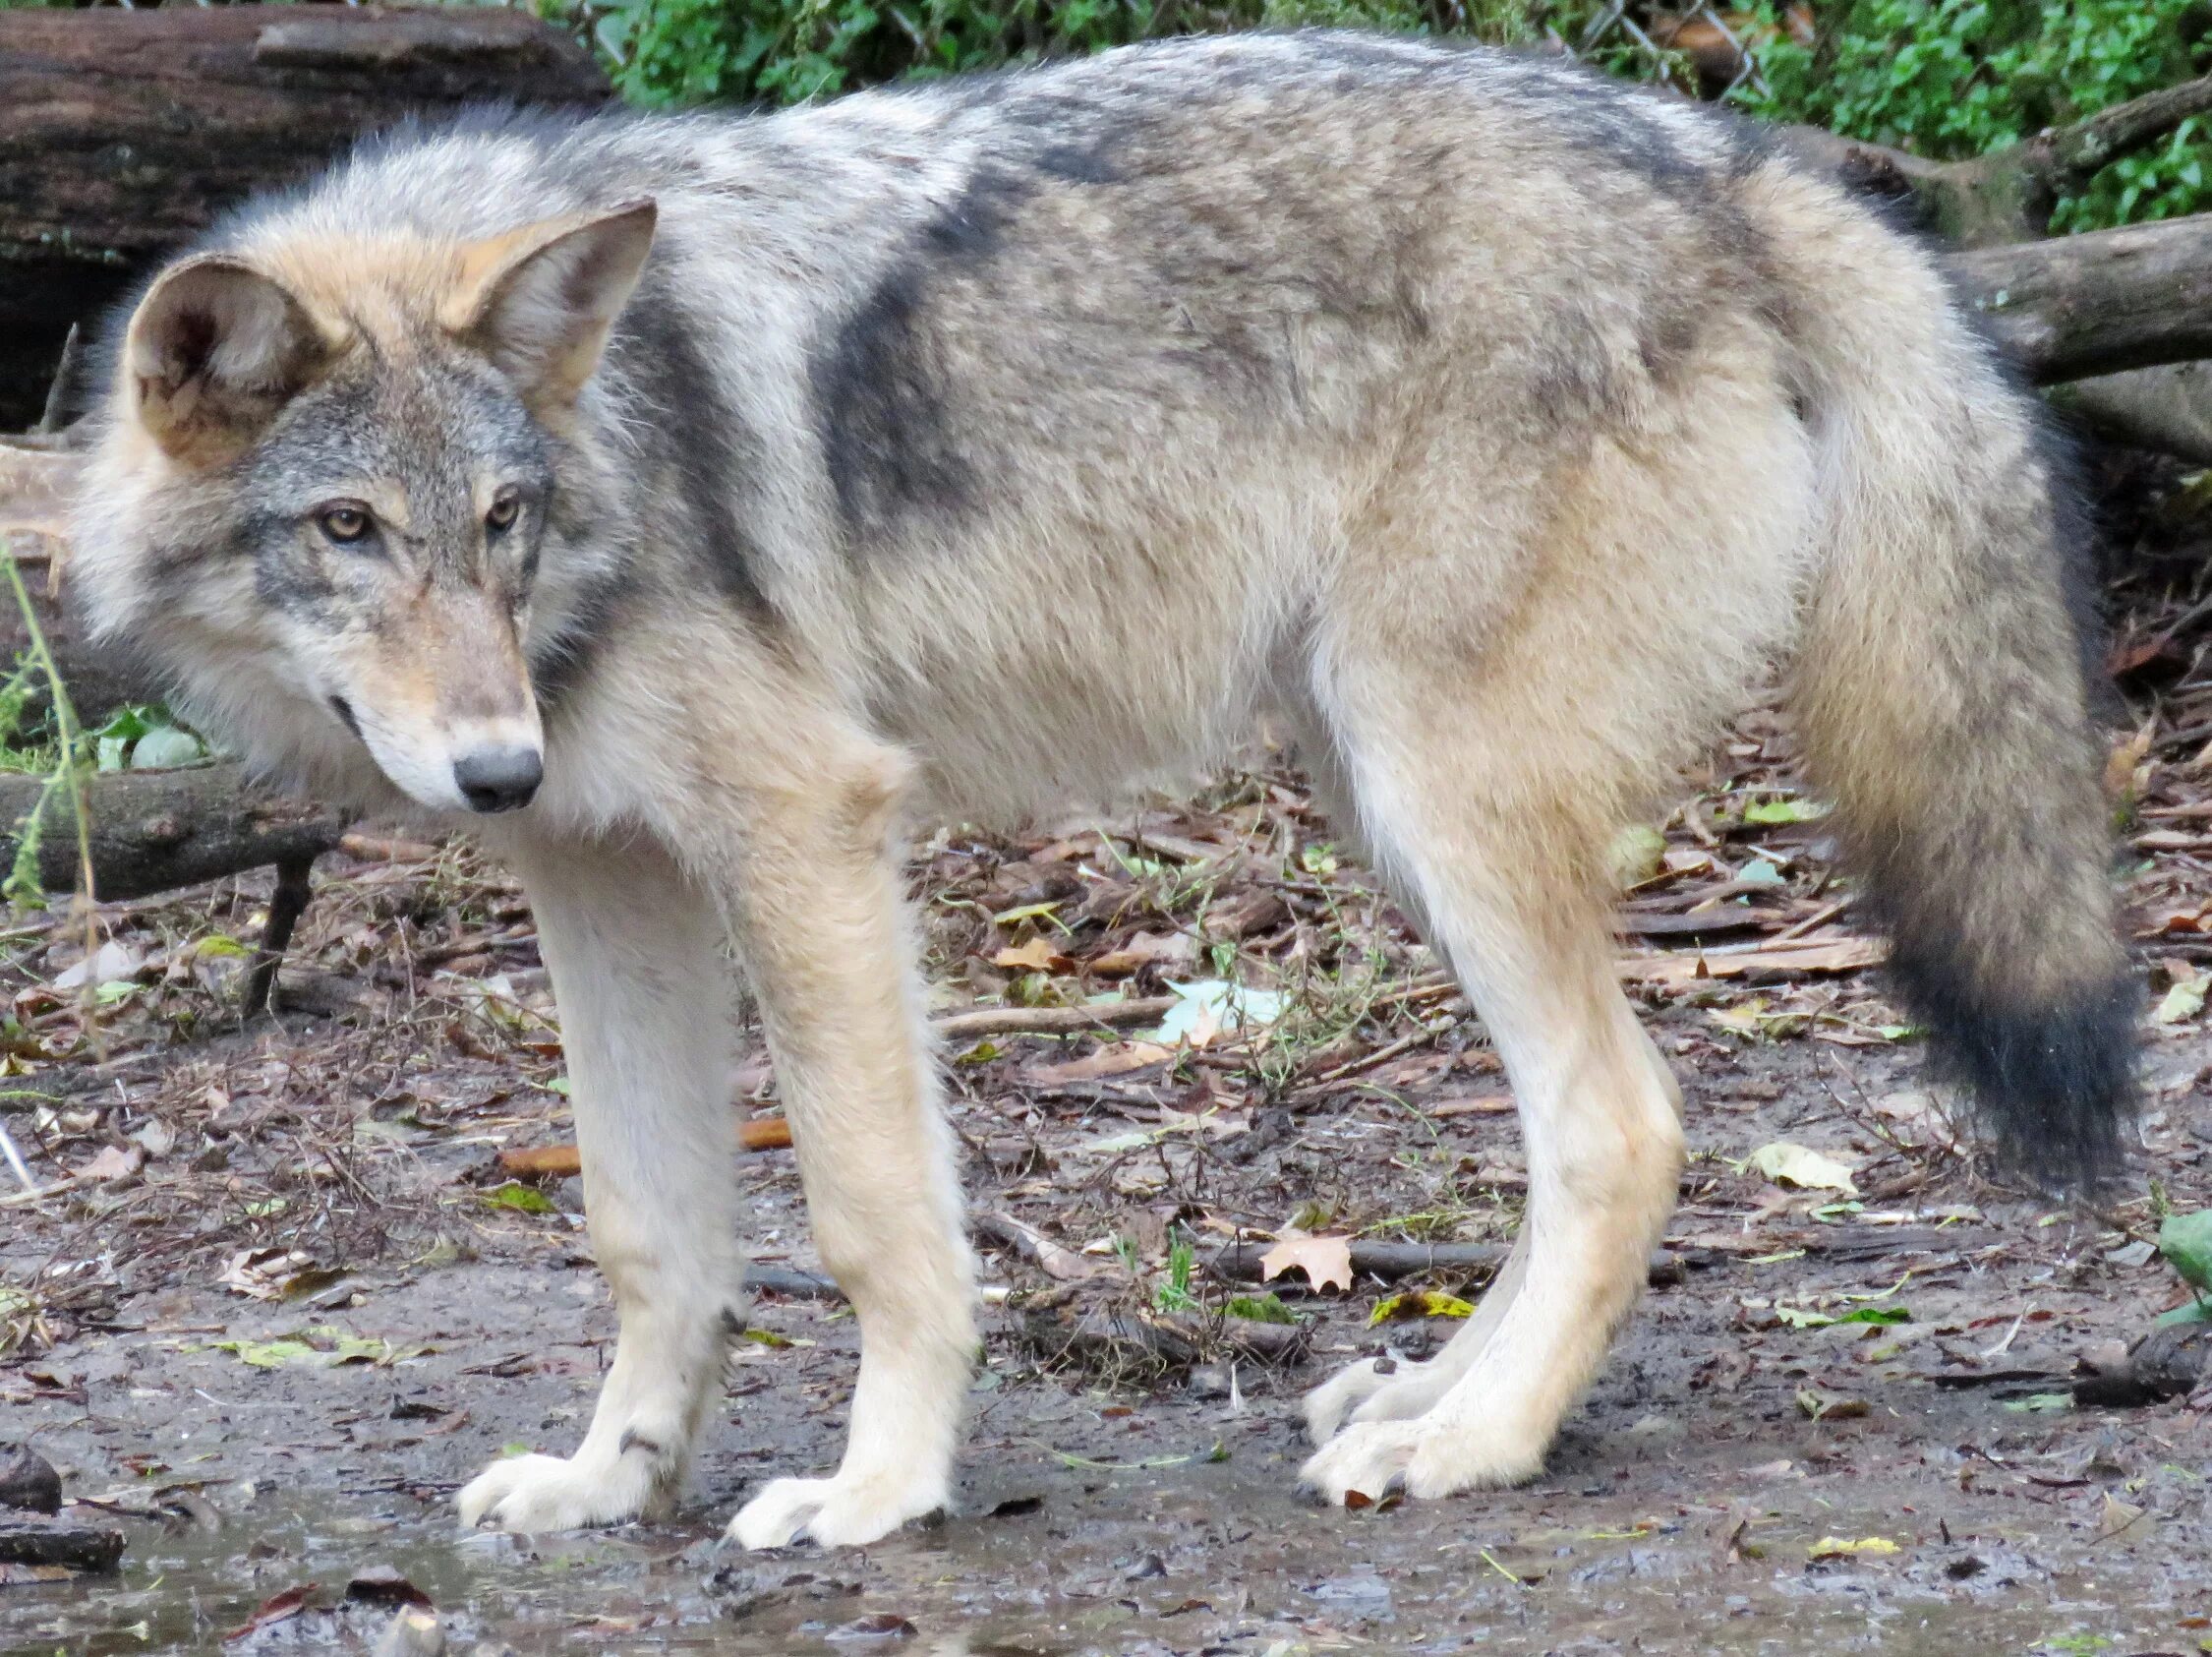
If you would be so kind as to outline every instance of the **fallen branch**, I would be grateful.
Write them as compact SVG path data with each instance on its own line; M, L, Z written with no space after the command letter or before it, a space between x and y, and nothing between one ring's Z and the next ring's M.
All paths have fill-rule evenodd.
M1992 335L2032 381L2050 384L2212 356L2212 215L2200 214L2167 221L1951 255L1945 261L1964 300L1979 313Z
M1310 1352L1310 1333L1305 1326L1224 1318L1217 1326L1190 1317L1139 1314L1133 1311L1093 1311L1075 1313L1068 1307L1030 1309L1018 1326L1020 1341L1041 1364L1075 1363L1109 1372L1180 1371L1211 1357L1231 1357L1268 1366L1301 1363Z
M87 1571L114 1570L126 1545L122 1531L106 1526L23 1513L0 1514L0 1563L38 1567L58 1567Z
M1785 139L1800 154L1833 171L1855 188L1889 196L1912 198L1928 226L1966 249L1994 246L2043 237L2059 199L2082 188L2095 173L2119 158L2155 143L2188 120L2212 111L2212 76L2160 89L1968 161L1936 162L1884 146L1806 127L1784 128Z
M933 1030L940 1039L951 1042L968 1041L987 1036L1013 1035L1068 1035L1155 1023L1167 1016L1178 1005L1178 997L1164 996L1074 1007L995 1007L941 1017L933 1021Z
M582 1174L581 1149L572 1142L540 1147L504 1149L495 1157L502 1172L515 1177L532 1179L564 1178ZM738 1144L743 1151L753 1152L790 1148L793 1143L788 1119L779 1116L753 1116L739 1123Z
M1506 1244L1420 1244L1354 1240L1349 1247L1354 1273L1389 1281L1426 1273L1494 1275L1510 1253ZM1256 1283L1265 1281L1261 1261L1272 1245L1247 1242L1225 1245L1205 1260L1207 1271L1229 1281ZM1666 1249L1653 1252L1648 1267L1648 1281L1656 1285L1681 1281L1685 1263ZM1300 1287L1295 1279L1289 1279L1290 1287Z
M101 902L146 896L274 863L283 865L311 859L338 842L344 823L328 808L272 795L247 781L242 764L229 762L177 770L100 774L87 779L87 790L94 894ZM38 851L40 880L48 891L71 892L79 885L77 848L67 817L68 801L58 796L49 801ZM14 860L22 824L47 788L42 776L0 775L0 866Z

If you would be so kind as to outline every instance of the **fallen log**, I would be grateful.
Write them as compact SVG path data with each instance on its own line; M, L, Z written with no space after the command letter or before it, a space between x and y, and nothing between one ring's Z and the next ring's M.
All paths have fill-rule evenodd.
M2212 356L2212 213L2154 223L1949 255L1945 263L1964 301L1977 312L1996 341L2033 382L2048 385Z
M126 1539L121 1531L112 1527L26 1513L0 1514L0 1562L32 1567L59 1567L77 1570L101 1571L113 1570L123 1553Z
M604 77L577 40L521 10L478 6L406 10L343 6L0 10L0 429L30 424L71 324L88 321L129 290L136 276L203 231L220 210L259 190L299 179L368 134L412 113L438 115L490 100L593 107L610 95Z
M242 764L223 762L187 769L98 774L85 780L94 898L106 901L143 897L270 864L303 864L336 844L346 824L327 807L276 796L247 781ZM45 805L37 848L40 880L48 891L71 892L81 884L80 848L65 790L57 788ZM25 821L46 793L47 779L37 776L0 775L0 867L13 864Z
M2185 122L2212 113L2212 76L2165 88L1970 159L1943 162L1812 127L1793 126L1780 129L1784 142L1805 158L1834 172L1853 188L1888 197L1909 199L1923 223L1958 246L1971 249L2021 242L2045 236L2060 198L2081 190L2105 166L2161 141Z

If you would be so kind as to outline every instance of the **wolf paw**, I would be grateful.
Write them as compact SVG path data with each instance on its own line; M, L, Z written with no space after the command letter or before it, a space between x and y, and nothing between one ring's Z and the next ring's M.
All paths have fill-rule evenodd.
M1371 1503L1408 1490L1407 1471L1419 1443L1419 1426L1408 1421L1348 1426L1333 1436L1303 1465L1299 1482L1331 1505L1343 1506L1348 1496L1357 1495Z
M1327 1444L1365 1400L1390 1386L1397 1377L1377 1370L1378 1359L1368 1358L1348 1365L1306 1394L1303 1405L1308 1434L1315 1445Z
M781 1479L773 1482L747 1503L729 1523L727 1534L748 1550L786 1547L807 1538L825 1547L859 1546L882 1538L908 1521L942 1509L947 1502L943 1481L902 1481L887 1475L851 1479L843 1474L829 1479Z
M1398 1492L1420 1500L1522 1483L1542 1470L1543 1446L1541 1438L1520 1442L1429 1416L1409 1419L1355 1422L1345 1428L1309 1458L1301 1472L1301 1484L1338 1506L1353 1492L1373 1503Z
M462 1525L524 1533L561 1531L614 1525L647 1515L658 1504L656 1469L648 1456L620 1456L611 1465L533 1453L495 1462L465 1487L456 1499Z

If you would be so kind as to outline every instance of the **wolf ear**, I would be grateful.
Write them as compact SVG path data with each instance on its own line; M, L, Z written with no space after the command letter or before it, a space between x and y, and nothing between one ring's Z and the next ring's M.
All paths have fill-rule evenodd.
M165 452L190 464L214 464L234 456L311 380L329 349L298 300L276 282L230 256L208 255L180 264L161 276L135 313L128 328L124 356L125 385L138 420Z
M464 279L441 319L455 335L485 352L540 412L556 412L572 405L598 364L611 326L635 287L651 248L657 220L656 203L646 199L604 213L569 215L536 223L471 247L464 252Z

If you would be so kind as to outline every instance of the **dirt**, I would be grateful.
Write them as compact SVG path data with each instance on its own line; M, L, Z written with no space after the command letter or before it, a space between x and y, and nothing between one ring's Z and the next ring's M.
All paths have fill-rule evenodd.
M1143 1030L1054 1038L999 1034L955 1044L950 1095L973 1204L1057 1245L1039 1255L984 1241L987 1338L955 1513L862 1552L742 1555L719 1528L759 1480L827 1467L839 1448L855 1339L835 1296L765 1292L678 1521L567 1538L460 1534L450 1493L509 1447L564 1451L580 1438L614 1332L570 1180L506 1181L495 1154L567 1138L556 1028L520 895L461 853L361 839L328 865L286 973L284 1017L242 1027L225 1007L258 919L257 879L101 911L89 998L65 981L87 945L66 908L14 935L4 1123L47 1194L0 1210L0 1444L28 1443L60 1468L76 1518L112 1518L130 1537L120 1576L0 1587L0 1653L369 1649L408 1593L433 1604L456 1649L1033 1652L2196 1652L2212 1633L2205 1415L2185 1398L2124 1411L2073 1407L2066 1392L2085 1352L2138 1335L2188 1295L2151 1247L2161 1212L2212 1204L2212 1037L2199 1011L2149 1024L2143 1176L2107 1208L2060 1209L1992 1183L1916 1082L1917 1043L1881 999L1815 820L1751 823L1743 805L1793 799L1778 740L1755 720L1629 877L1628 976L1685 1088L1693 1155L1659 1280L1533 1488L1352 1512L1299 1499L1298 1395L1358 1354L1431 1350L1450 1318L1369 1324L1379 1305L1413 1287L1477 1298L1479 1270L1309 1293L1296 1272L1268 1286L1308 1331L1302 1362L1228 1361L1229 1297L1263 1293L1206 1268L1224 1242L1283 1233L1482 1244L1511 1235L1526 1178L1495 1060L1474 1020L1283 770L1226 779L1193 801L1011 840L940 835L913 867L943 1006L987 1010L1232 977L1285 998L1266 1032L1200 1029L1147 1066ZM2133 884L2156 998L2189 979L2203 907L2193 768L2148 761L2133 783L2142 857ZM738 1155L763 1266L812 1271L790 1152ZM1084 1315L1175 1324L1204 1348L1195 1366L1071 1350L1064 1332ZM1772 1144L1814 1150L1849 1170L1856 1194L1774 1181L1745 1158ZM775 1084L756 1050L735 1087L771 1109Z

